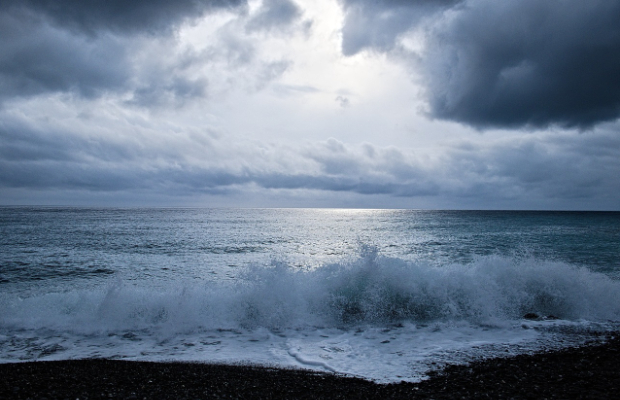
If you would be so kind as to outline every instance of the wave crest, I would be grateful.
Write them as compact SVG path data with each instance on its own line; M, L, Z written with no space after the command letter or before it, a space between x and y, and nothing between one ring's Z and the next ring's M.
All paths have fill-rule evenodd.
M412 262L396 258L384 257L371 248L365 248L357 259L330 264L307 271L300 271L283 262L275 262L269 267L248 267L237 282L182 285L171 285L164 290L149 287L131 286L119 280L97 290L75 290L66 292L41 294L23 299L1 297L1 326L16 328L47 328L85 332L156 328L168 331L207 329L240 329L264 327L271 329L283 329L309 327L345 327L355 325L377 325L407 323L428 323L434 321L467 321L478 325L520 319L525 314L551 315L564 320L615 321L620 319L620 283L604 275L564 263L528 258L514 258L499 256L480 257L470 264L455 264L438 267L425 262Z

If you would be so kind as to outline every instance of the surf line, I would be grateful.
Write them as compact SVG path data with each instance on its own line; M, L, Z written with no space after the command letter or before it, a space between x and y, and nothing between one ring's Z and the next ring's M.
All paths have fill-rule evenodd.
M304 365L316 367L321 367L329 371L334 373L338 373L338 371L321 361L316 361L304 359L299 353L291 348L288 348L287 352L291 356L297 361L302 364Z

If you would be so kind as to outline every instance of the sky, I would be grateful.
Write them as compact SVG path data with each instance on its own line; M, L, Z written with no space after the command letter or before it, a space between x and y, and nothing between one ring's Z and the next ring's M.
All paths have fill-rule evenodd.
M0 4L0 205L148 206L211 207L307 207L461 209L620 210L620 0L174 0L3 0Z

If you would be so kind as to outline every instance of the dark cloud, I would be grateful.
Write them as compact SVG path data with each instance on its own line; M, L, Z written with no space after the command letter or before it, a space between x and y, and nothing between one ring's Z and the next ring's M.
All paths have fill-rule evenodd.
M20 120L6 114L0 114L0 159L8 163L30 163L39 164L52 163L85 164L93 160L99 160L105 163L121 163L125 161L130 161L137 157L136 149L126 143L116 141L112 138L94 138L87 135L81 136L44 125L45 127L37 126L28 121Z
M58 25L90 34L94 34L102 30L107 30L126 33L145 32L156 34L169 30L182 21L198 17L211 10L225 8L232 8L245 5L246 0L129 0L4 0L0 5L0 12L23 12L28 11L48 18Z
M300 8L293 2L289 0L265 0L260 10L246 25L246 30L250 32L255 31L269 31L273 29L280 29L289 26L299 18L302 14Z
M16 96L27 96L50 91L75 91L86 97L96 96L101 90L123 87L129 77L131 67L127 59L127 47L116 38L107 35L95 41L84 37L72 35L65 31L54 29L37 18L25 20L14 15L0 13L0 93L0 100Z
M444 23L439 23L433 28L424 65L427 82L427 92L433 116L463 122L480 128L495 127L545 127L549 125L586 128L605 120L612 120L620 116L620 10L620 2L601 0L586 1L572 0L558 1L515 0L502 2L472 1Z
M419 0L415 1L407 0L345 0L341 2L346 12L346 15L342 29L342 50L344 55L353 55L366 48L382 51L389 51L394 48L397 37L410 29L422 19L436 12L460 2L462 0Z
M612 160L620 156L620 137L616 134L617 124L611 129L607 129L594 133L587 133L587 137L577 134L548 135L542 140L534 138L518 141L511 141L484 148L477 146L453 150L449 156L452 161L449 174L466 182L455 194L478 198L489 197L501 197L511 199L546 199L557 202L576 200L586 204L593 201L605 202L614 210L619 204L613 194L620 190L620 166ZM597 153L597 157L589 156Z
M398 42L399 35L416 28L423 29L428 40L426 50L415 63L422 73L431 116L465 123L481 129L494 127L515 128L542 128L552 125L585 129L603 121L614 120L620 116L620 48L620 2L604 0L552 0L548 1L526 0L398 1L346 0L342 4L347 12L343 29L342 52L349 56L365 49L387 52L403 52Z
M144 33L151 39L171 34L181 22L202 16L208 11L245 5L245 0L181 0L177 1L159 0L136 0L128 1L104 0L4 0L0 5L0 102L15 97L26 97L49 92L69 92L78 94L83 97L94 97L110 91L124 92L136 90L134 101L141 104L159 104L172 101L176 104L190 97L203 96L205 87L204 79L191 79L174 73L170 76L159 76L154 81L145 83L135 62L133 58L140 49L140 34Z

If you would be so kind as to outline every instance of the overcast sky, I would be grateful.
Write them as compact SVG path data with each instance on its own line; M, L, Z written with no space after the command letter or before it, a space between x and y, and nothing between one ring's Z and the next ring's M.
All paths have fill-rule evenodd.
M464 209L555 209L620 210L620 0L256 0L1 0L0 5L0 205L328 207Z

